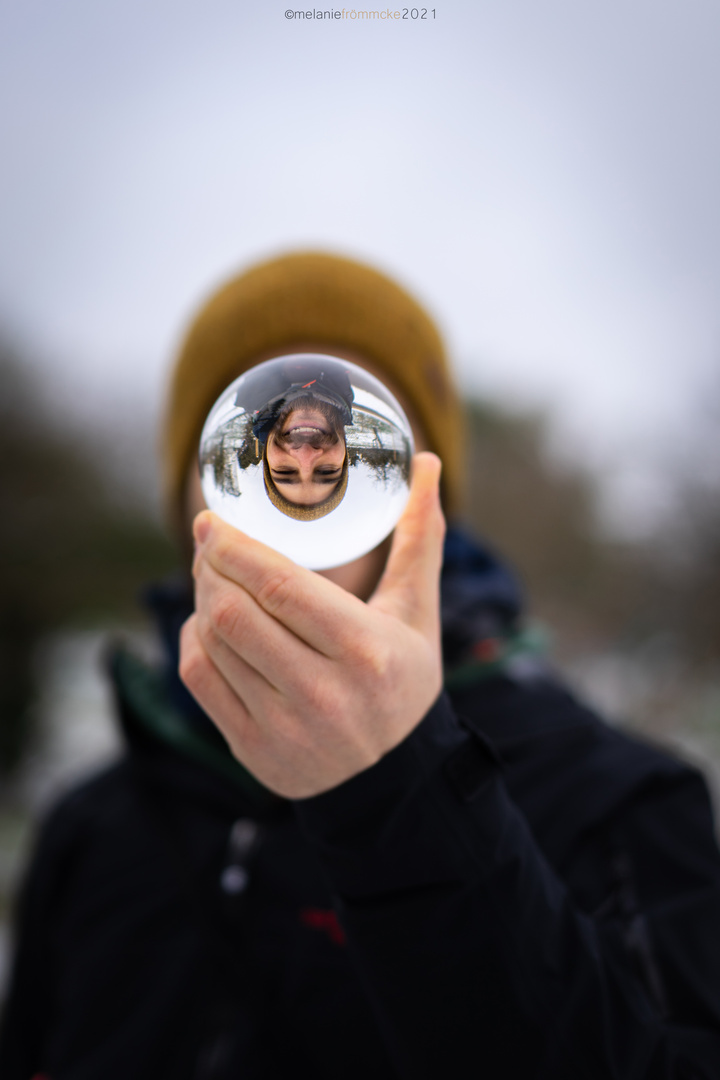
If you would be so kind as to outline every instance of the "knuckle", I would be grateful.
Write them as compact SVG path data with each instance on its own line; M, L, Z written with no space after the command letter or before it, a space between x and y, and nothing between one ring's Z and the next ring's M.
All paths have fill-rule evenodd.
M283 568L277 568L267 575L258 588L256 598L259 604L266 610L272 613L279 611L287 602L293 594L295 585L292 572Z
M356 662L360 675L376 684L383 685L392 678L393 660L391 650L387 647L370 638L359 647L356 656Z
M316 716L329 717L336 717L342 713L343 709L341 697L336 688L330 681L322 680L316 680L307 688L306 699L308 707Z
M223 590L214 597L210 609L210 624L214 631L223 639L233 638L237 632L240 614L238 604L232 594Z

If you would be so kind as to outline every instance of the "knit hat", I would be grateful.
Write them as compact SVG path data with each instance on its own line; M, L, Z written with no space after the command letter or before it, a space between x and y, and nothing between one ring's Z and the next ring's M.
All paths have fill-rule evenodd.
M363 358L409 404L431 447L443 460L443 499L447 510L457 506L462 470L462 414L439 333L427 313L403 289L378 271L348 259L319 252L288 254L254 266L229 281L209 298L190 326L171 378L164 425L162 452L166 503L175 524L182 520L185 483L208 411L228 384L262 359L307 347L333 355L333 350L352 351L361 367Z

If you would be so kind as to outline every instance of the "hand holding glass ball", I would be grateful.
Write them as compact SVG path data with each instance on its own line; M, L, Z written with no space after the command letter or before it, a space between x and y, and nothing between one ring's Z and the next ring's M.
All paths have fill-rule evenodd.
M208 507L231 524L310 569L327 569L355 560L377 546L394 529L407 501L413 444L411 428L397 400L380 381L355 364L322 354L296 354L272 359L243 374L226 389L209 414L200 442L200 464L203 493Z

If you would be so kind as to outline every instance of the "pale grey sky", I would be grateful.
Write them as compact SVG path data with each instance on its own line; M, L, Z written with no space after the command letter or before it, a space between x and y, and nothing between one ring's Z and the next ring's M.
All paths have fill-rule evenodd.
M569 0L449 0L422 21L287 20L282 3L215 0L199 3L158 0L6 0L0 19L0 114L3 166L0 176L0 313L11 331L52 370L59 394L99 411L158 407L166 367L188 313L214 283L248 261L290 247L321 246L366 258L397 276L429 305L447 335L465 389L493 392L509 402L546 404L556 410L567 448L612 470L615 510L651 504L666 449L680 444L720 357L720 136L718 131L720 6L713 0L611 0L595 5Z

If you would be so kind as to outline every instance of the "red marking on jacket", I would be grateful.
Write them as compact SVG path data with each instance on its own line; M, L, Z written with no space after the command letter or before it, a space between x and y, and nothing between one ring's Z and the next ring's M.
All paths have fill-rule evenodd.
M497 659L500 654L500 647L498 641L492 638L485 638L476 642L473 648L473 652L476 657L483 662L491 662Z
M306 384L302 385L301 388L304 389L310 387L318 380L314 379L312 380Z
M346 936L340 924L335 911L331 909L305 908L300 911L300 920L303 925L313 929L325 931L333 943L337 945L344 945L346 941Z

